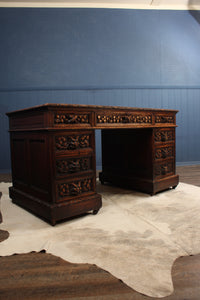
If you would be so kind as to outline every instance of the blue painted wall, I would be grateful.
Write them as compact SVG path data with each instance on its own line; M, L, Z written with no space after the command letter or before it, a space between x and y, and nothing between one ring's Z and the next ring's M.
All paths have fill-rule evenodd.
M177 130L177 160L178 164L191 163L200 163L200 121L199 117L200 109L200 32L199 15L185 11L100 9L18 8L0 8L0 136L1 142L0 167L1 171L10 169L10 161L8 129L8 122L5 112L45 103L72 103L163 108L178 109L177 122L179 126ZM100 140L100 135L97 131L97 165L101 165Z

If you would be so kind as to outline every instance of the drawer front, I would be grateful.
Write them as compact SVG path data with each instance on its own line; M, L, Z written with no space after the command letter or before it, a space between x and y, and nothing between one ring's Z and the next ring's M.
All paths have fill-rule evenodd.
M88 134L70 134L64 135L66 134L60 135L55 137L55 147L56 153L59 152L63 151L66 152L84 149L92 148L92 145L91 134L87 133Z
M93 170L92 165L93 167L93 161L92 156L83 156L81 157L67 157L57 158L56 161L56 168L55 166L56 173L56 177L71 176L78 175L76 174L80 175L86 172L92 172Z
M152 124L152 113L146 112L123 112L117 111L114 113L112 112L102 111L97 114L96 115L95 120L96 118L96 126L105 127L111 127L109 126L118 127L127 125L136 126L141 124L149 126Z
M161 178L165 177L166 176L173 175L175 172L175 165L174 160L169 160L167 161L155 164L154 169L154 178L158 179Z
M168 145L165 144L164 146L160 146L155 148L154 161L156 162L167 159L174 158L175 154L175 146L174 144Z
M84 196L85 196L87 200L87 195L91 194L95 192L95 177L89 176L87 176L87 177L68 180L61 180L63 181L57 183L56 185L57 195L57 202L70 201L84 201Z
M170 142L175 141L175 128L160 128L162 129L158 129L154 130L154 139L155 143L159 143Z
M162 113L161 114L157 114L155 117L155 123L158 124L174 124L176 123L176 119L174 114L170 114Z
M73 111L64 112L66 111L55 111L53 115L53 125L58 128L62 128L63 127L68 128L73 127L90 127L92 124L92 113L90 112L78 112L78 110L75 114Z

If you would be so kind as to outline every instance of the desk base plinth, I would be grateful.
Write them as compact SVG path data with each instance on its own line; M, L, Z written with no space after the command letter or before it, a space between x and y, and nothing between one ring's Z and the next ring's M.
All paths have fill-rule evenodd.
M97 194L88 195L87 197L82 197L74 201L70 201L56 204L52 204L46 203L37 198L32 196L13 187L10 187L9 190L10 197L14 203L29 211L35 215L41 218L49 223L54 226L58 221L62 221L73 217L78 216L91 211L96 215L102 205L101 195Z
M137 190L148 194L153 195L157 193L171 188L175 188L178 185L179 181L179 177L178 175L174 175L160 179L156 181L143 178L139 178L125 175L121 175L113 174L105 172L100 172L99 175L99 179L102 184L106 183L110 183L119 187L131 189L133 190Z

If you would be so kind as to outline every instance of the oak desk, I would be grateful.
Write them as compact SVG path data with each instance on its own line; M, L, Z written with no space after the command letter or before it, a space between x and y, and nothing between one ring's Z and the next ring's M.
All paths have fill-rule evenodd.
M13 202L29 210L38 216L46 220L53 225L58 221L90 211L97 213L102 204L100 195L96 193L95 129L102 129L102 170L99 181L139 190L153 195L158 192L176 186L179 180L178 175L175 174L175 138L176 116L177 111L173 110L149 109L103 106L56 104L45 104L30 108L7 113L9 118L13 185L10 189L10 196Z

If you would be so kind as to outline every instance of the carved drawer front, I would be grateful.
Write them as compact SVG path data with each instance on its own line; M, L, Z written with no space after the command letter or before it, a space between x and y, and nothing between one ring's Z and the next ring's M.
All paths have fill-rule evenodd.
M163 114L157 114L155 117L155 123L158 124L175 124L176 122L175 115Z
M58 111L54 113L54 126L58 127L69 126L71 125L74 126L76 125L85 127L90 126L91 126L92 119L91 117L91 113L82 113L66 112Z
M156 164L154 167L154 178L162 178L162 177L174 174L175 170L175 167L174 160L170 160L168 161Z
M94 181L95 177L90 176L90 177L81 178L72 180L62 180L62 182L61 183L57 183L56 190L57 188L57 202L60 202L68 200L73 202L74 204L76 201L84 201L84 196L86 196L88 194L94 193L95 189L95 185ZM83 198L80 200L81 195Z
M173 158L175 154L174 148L174 144L172 145L170 145L158 147L155 148L155 153L154 160L157 161L166 159Z
M135 113L129 112L131 113L123 112L122 114L122 112L111 114L110 112L109 114L100 112L102 113L96 114L96 124L98 125L102 125L111 124L109 125L116 124L148 124L148 125L152 124L152 114L150 113Z
M175 139L175 129L173 128L163 128L159 129L156 129L154 132L154 140L156 143L169 142L174 141Z
M57 159L56 162L56 176L58 177L71 175L73 176L76 174L82 174L82 173L91 171L92 173L92 156L85 156L81 157L74 157Z
M77 134L65 134L57 136L55 136L55 147L56 153L58 153L62 151L68 152L78 150L85 150L92 147L92 137L90 133L81 133Z

